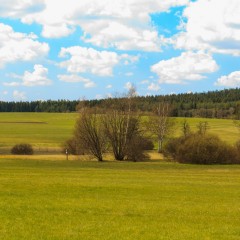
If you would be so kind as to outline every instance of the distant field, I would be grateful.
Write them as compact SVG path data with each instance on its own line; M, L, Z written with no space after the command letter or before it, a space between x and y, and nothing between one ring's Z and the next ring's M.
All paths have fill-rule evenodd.
M42 149L46 151L49 149L57 148L67 139L71 136L74 126L77 115L76 113L0 113L0 148L8 148L12 146L17 143L26 142L32 144L36 148Z
M233 123L233 120L229 119L212 119L194 118L189 118L187 119L193 131L194 131L198 130L196 128L197 124L201 121L207 121L209 125L209 133L212 133L218 135L221 139L230 144L234 144L236 141L240 140L240 129L237 129ZM183 122L184 118L178 118L178 127L176 132L179 136L180 132L181 124Z
M27 142L33 145L38 152L51 152L58 151L63 142L70 137L73 131L77 113L0 113L0 153L9 152L10 147L17 143ZM218 135L225 141L232 144L240 138L240 133L233 124L232 120L206 119L188 119L189 122L193 130L196 130L196 126L199 121L209 121L209 131ZM175 135L180 135L180 126L183 119L179 118L178 121L178 127L176 128Z
M158 161L139 163L123 162L107 162L103 163L74 161L62 161L57 158L50 158L43 156L37 160L30 157L24 160L24 157L12 159L0 156L0 233L1 239L8 240L31 239L56 240L77 240L81 239L90 240L192 240L206 239L229 240L240 240L240 166L200 166L169 163Z

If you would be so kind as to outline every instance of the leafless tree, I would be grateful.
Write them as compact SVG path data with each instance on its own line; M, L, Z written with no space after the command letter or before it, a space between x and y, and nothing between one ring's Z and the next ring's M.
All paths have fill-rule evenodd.
M81 112L79 117L76 123L75 131L74 133L75 137L79 143L84 149L84 152L88 152L94 156L99 160L97 161L103 161L103 153L106 151L107 143L103 128L102 122L99 115L95 112L91 112L86 109Z
M115 159L121 161L127 159L136 161L145 155L139 153L144 151L138 144L141 136L140 131L140 119L139 115L133 112L134 100L136 96L136 91L135 87L131 87L128 92L123 98L119 99L119 105L116 101L117 106L106 113L103 121L104 125L105 133L109 141L112 148ZM136 154L137 150L139 154L134 157L134 151Z
M175 125L175 121L173 119L169 118L170 110L170 106L168 103L164 102L157 104L155 115L149 117L149 121L148 125L150 130L154 136L156 136L158 143L158 153L162 153L163 149L163 143L166 137L170 134L172 130L174 125Z

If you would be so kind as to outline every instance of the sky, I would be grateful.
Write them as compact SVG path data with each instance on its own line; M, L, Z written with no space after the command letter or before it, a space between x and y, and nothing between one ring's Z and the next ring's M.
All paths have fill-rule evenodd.
M80 0L0 0L0 101L23 101L67 99L71 100L86 99L96 99L112 97L125 92L134 85L139 95L159 95L209 91L240 87L240 0Z

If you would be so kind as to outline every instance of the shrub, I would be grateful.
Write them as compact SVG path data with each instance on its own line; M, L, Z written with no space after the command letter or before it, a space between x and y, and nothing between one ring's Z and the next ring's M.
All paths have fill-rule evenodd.
M15 145L11 150L12 155L13 154L20 155L32 155L33 153L33 149L31 145L29 144L19 144Z
M204 135L200 134L192 134L187 137L183 137L176 139L171 140L166 147L166 152L172 157L176 160L181 163L207 164L229 164L238 162L238 156L236 148L228 145L222 141L216 136L207 134Z
M136 134L132 139L127 148L126 155L126 159L129 160L136 162L136 161L140 161L144 160L149 159L149 158L148 154L145 153L145 149L146 151L149 146L150 148L150 141L143 136Z
M65 153L67 148L69 154L76 155L84 155L83 147L79 145L81 144L79 142L75 137L71 137L73 138L68 139L64 144L62 148L62 153L66 154Z

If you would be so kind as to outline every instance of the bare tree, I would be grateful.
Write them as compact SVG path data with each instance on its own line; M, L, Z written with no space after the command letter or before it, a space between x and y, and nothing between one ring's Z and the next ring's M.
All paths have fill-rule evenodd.
M161 103L160 102L156 108L156 111L154 115L149 117L149 128L153 135L155 135L157 139L158 143L158 153L162 153L163 149L163 143L165 139L171 132L175 124L174 120L169 118L170 111L170 107L168 103L164 102Z
M84 152L88 152L94 156L99 160L97 161L103 161L103 154L106 150L107 143L102 124L102 120L101 122L100 117L96 112L91 112L86 109L85 110L81 112L79 117L76 123L75 131L74 133L75 137L79 143L79 145L83 147L84 148Z
M117 110L113 110L109 112L108 112L103 122L104 122L105 133L109 141L112 148L115 159L120 161L124 160L127 155L127 150L138 131L138 119L134 118L135 117L130 116L125 112Z
M133 85L129 90L126 96L125 96L118 101L114 109L109 110L106 115L105 113L103 124L104 122L105 133L109 141L112 148L115 159L121 161L125 159L129 159L136 161L138 157L138 159L143 158L144 154L139 154L144 150L140 146L139 142L141 137L140 130L140 118L137 114L133 113L134 99L136 96L136 90ZM135 158L133 152L137 152L137 144L139 153Z

